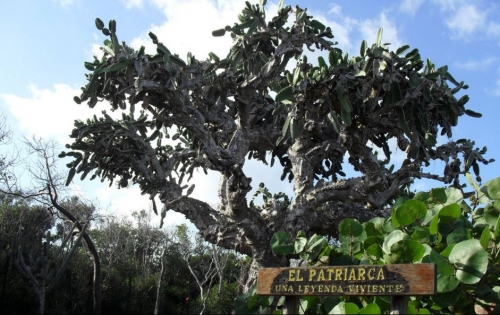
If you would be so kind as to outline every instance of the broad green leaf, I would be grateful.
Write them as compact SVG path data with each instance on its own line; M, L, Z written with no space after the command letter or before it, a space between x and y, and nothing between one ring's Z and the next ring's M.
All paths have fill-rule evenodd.
M452 187L450 187L445 189L445 192L447 196L447 199L445 205L455 204L459 204L461 203L463 199L463 195L461 191L459 189Z
M370 255L374 256L378 259L382 257L383 257L383 252L382 247L378 244L373 244L366 248L365 246L365 252Z
M307 243L307 238L303 236L298 236L295 240L294 245L294 249L296 254L301 253L304 249Z
M486 226L481 234L480 239L480 243L483 248L483 249L487 250L488 248L489 243L491 235L491 234L490 230L488 226Z
M460 216L461 214L461 209L459 205L457 204L451 204L442 208L439 212L439 216L440 222L444 223L448 223L456 221Z
M397 208L396 213L396 218L399 223L403 226L407 226L417 221L425 216L427 212L427 208L424 202L417 200L408 200L401 206Z
M478 239L471 239L458 243L451 251L449 258L450 263L454 264L457 269L456 274L457 278L462 282L466 284L474 284L480 281L486 272L488 264L488 254L482 247Z
M330 254L332 251L332 247L328 246L328 244L324 246L322 250L318 256L317 260L322 263L326 265L328 265L330 262Z
M450 233L446 238L447 244L450 244L459 243L462 241L468 240L472 238L471 234L470 229L463 228L459 228Z
M271 247L276 253L284 255L291 254L294 252L294 244L291 243L291 237L289 233L283 232L278 232L273 235L273 236L270 243Z
M390 218L385 218L387 219L384 219L383 229L385 232L390 233L395 230L396 230L396 228L392 223Z
M439 215L436 214L432 219L431 223L429 227L429 232L434 235L437 234L439 225Z
M367 237L376 236L382 236L381 232L377 229L376 225L371 221L367 222L365 222L362 224L365 231L367 235Z
M447 199L447 195L445 191L445 189L441 188L434 188L436 189L432 189L430 193L431 197L437 202L441 204L442 204L446 203Z
M493 236L496 242L500 241L500 216L497 220L496 224L495 224L493 232Z
M255 300L258 296L255 294L256 290L256 286L255 284L252 288L245 293L238 295L237 296L235 302L235 313L238 314L255 314L257 313L259 309L259 305L255 304Z
M300 308L302 314L303 313L307 313L307 312L316 301L317 299L317 297L313 296L304 296L300 298L299 310Z
M369 236L371 237L367 237L363 242L364 247L367 248L373 244L379 244L381 247L384 241L385 240L381 237L377 236Z
M382 314L379 306L375 303L369 303L371 304L367 304L363 309L359 310L359 314Z
M490 226L492 228L494 228L500 216L500 209L495 208L495 203L489 203L484 209L484 217L486 221Z
M322 306L326 313L329 314L333 314L332 312L334 307L339 304L340 300L340 298L335 296L327 296L323 301Z
M428 238L431 233L430 234L429 228L426 227L416 226L411 236L411 239L416 240L423 240Z
M382 248L386 254L390 254L391 252L391 247L393 244L405 239L409 239L409 235L400 230L393 230L385 239Z
M318 256L328 244L326 240L322 236L314 234L308 241L307 245L306 246L306 250L309 255L309 259L311 260L315 260Z
M433 250L432 247L425 243L423 243L424 249L425 249L424 256L420 262L424 263L424 262L424 258L425 260L427 256L429 258L428 261L425 261L426 262L429 262L430 260L430 255Z
M405 204L406 201L410 200L407 196L403 196L398 198L397 198L393 206L392 207L393 211L397 210L397 208L398 208L404 204Z
M384 234L384 229L385 219L380 217L376 217L367 222L373 223L374 228L382 234L383 232ZM369 234L367 235L371 236L373 235ZM367 232L368 234L368 230L367 228ZM374 236L376 236L375 234Z
M431 300L436 304L439 306L444 308L456 304L460 297L460 295L457 289L452 291L443 293L439 293L433 296L431 296Z
M438 253L434 250L432 250L429 256L431 262L432 262L436 265L438 274L442 275L443 276L449 276L453 274L454 274L454 268L450 263L447 258Z
M358 306L355 304L351 302L347 302L342 301L336 306L335 306L329 314L358 314L359 310Z
M407 263L416 262L421 260L425 252L425 248L420 242L407 239L405 239L392 244L390 249L391 253L401 257L402 261L409 262Z
M488 182L487 189L488 196L492 199L496 199L494 200L500 199L500 178L496 178Z
M411 199L423 201L424 202L428 201L430 197L430 193L426 192L417 192L413 198Z
M448 275L437 274L437 292L439 293L443 293L452 291L458 287L459 281L455 275L454 274Z
M392 207L391 215L392 223L396 228L402 225L400 223L398 220L396 215L397 209L403 205L404 205L405 202L409 200L409 198L405 196L401 197L400 197L397 199Z
M362 225L360 224L358 220L354 219L346 218L341 221L339 225L339 234L342 236L355 238L361 236L364 230Z
M440 252L441 255L447 258L449 258L449 256L452 250L455 246L457 244L451 244L449 245L445 248L445 249Z
M408 304L408 306L406 314L417 314L415 315L424 314L430 314L429 310L426 309L421 307L419 302L417 301L410 301Z
M354 240L341 236L340 239L341 244L339 249L341 252L353 257L357 254L362 254L362 242L357 240Z

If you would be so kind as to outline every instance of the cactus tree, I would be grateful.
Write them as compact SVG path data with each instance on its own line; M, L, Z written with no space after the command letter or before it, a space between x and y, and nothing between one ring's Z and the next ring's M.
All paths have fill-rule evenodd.
M137 183L143 194L149 195L163 218L169 209L181 213L196 226L207 241L252 256L252 266L245 283L253 283L256 268L282 264L269 245L273 234L278 231L332 234L343 217L367 220L378 214L416 178L425 178L460 187L459 176L471 168L479 175L478 164L487 162L482 155L485 150L474 149L472 141L462 139L438 145L436 140L440 134L450 138L460 115L481 116L465 107L469 97L455 94L468 86L452 77L446 66L437 68L430 60L423 61L418 50L403 46L393 51L381 41L381 29L375 44L363 42L358 56L350 57L333 43L331 29L309 15L306 9L280 5L277 15L270 19L265 17L264 0L259 6L248 3L238 17L239 22L213 32L214 37L231 35L234 44L226 56L212 54L201 60L189 53L185 59L172 52L153 33L149 34L158 51L153 54L146 54L143 46L138 51L118 40L116 21L110 20L108 27L98 18L95 25L107 37L102 48L104 56L85 63L88 82L74 101L93 108L104 100L110 110L122 112L122 119L115 119L103 111L101 116L85 121L75 121L68 150L59 156L71 156L68 184L76 174L117 183L120 188ZM250 158L282 168L281 179L293 182L294 196L270 192L264 183L255 184L242 168ZM219 203L217 207L189 196L195 187L189 182L195 170L220 172ZM434 160L444 161L446 166L438 175L422 168ZM391 165L394 150L405 152L406 158L401 165ZM307 60L304 50L324 51L317 60ZM358 173L348 179L342 169L346 162ZM261 194L264 202L258 206L248 199L249 194ZM155 199L161 201L162 207L156 206ZM389 146L391 140L397 148Z

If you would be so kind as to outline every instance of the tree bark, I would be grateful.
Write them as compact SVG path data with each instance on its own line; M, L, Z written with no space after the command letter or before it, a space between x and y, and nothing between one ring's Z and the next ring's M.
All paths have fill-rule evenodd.
M161 267L160 272L158 278L157 285L156 300L155 305L154 314L157 315L161 313L162 295L162 284L163 276L165 271L164 260L165 250L164 250L161 256Z
M94 269L93 284L94 291L93 298L93 314L101 314L101 265L99 255L95 246L88 234L84 232L83 237L88 248L93 258ZM50 196L52 203L52 205L77 226L80 231L84 230L82 226L78 221L71 213L58 204L57 199L57 195L53 196L50 192ZM50 185L48 190L51 192Z

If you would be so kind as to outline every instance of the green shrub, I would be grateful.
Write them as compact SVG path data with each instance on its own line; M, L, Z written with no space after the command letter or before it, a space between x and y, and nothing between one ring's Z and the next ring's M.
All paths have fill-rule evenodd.
M500 284L499 252L500 240L500 177L488 182L481 188L467 176L476 190L466 202L461 191L455 188L437 188L430 191L417 193L412 199L405 197L398 198L392 208L392 215L388 218L375 218L362 224L354 219L343 219L339 225L339 242L331 245L321 236L315 235L308 237L300 232L293 238L288 232L276 232L271 242L271 246L276 253L300 260L303 266L344 265L376 265L402 263L435 263L437 268L437 295L410 297L407 313L418 314L426 314L475 313L481 311L500 312ZM306 296L300 298L299 310L303 313L313 314L334 313L365 314L384 314L389 312L390 297L378 296L351 297L336 296L328 297ZM254 290L237 298L236 312L271 313L280 314L283 298L276 304L276 297L268 297L256 296Z

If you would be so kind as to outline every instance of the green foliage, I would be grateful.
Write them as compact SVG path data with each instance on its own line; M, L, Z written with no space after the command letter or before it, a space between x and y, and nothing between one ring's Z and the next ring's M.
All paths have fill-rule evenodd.
M237 293L237 284L233 282L233 283L224 282L222 285L218 284L214 286L210 292L209 296L207 300L206 314L231 314L234 308L234 300ZM220 285L220 291L218 290Z
M500 295L500 253L499 249L500 243L500 178L488 182L481 188L477 187L475 196L471 196L472 204L465 203L461 190L453 188L439 188L426 192L417 193L413 199L399 198L394 204L391 218L375 218L362 224L354 219L343 219L339 225L339 245L329 245L321 236L315 235L308 237L300 231L295 238L284 232L275 233L271 245L272 249L279 254L284 254L303 260L298 264L311 266L324 265L342 265L412 263L435 263L437 268L437 295L431 296L411 297L407 311L412 314L447 314L451 312L472 313L488 305L493 305L495 312L499 311ZM323 297L309 296L300 298L301 312L315 313L376 314L388 313L389 308L387 297ZM258 303L264 299L248 293L246 297L240 296L238 301L252 301L253 307L244 310L255 313L263 306ZM479 201L483 202L484 207L480 207Z
M108 314L150 314L154 312L158 275L160 271L161 252L166 248L163 258L165 267L162 286L163 291L160 312L164 314L185 314L187 307L191 313L201 310L197 286L183 258L185 247L192 243L187 226L181 225L177 227L175 236L179 243L174 242L174 231L162 230L152 226L147 212L143 210L132 214L136 224L126 219L120 220L107 216L94 221L88 234L94 242L101 258L102 278L102 312ZM26 257L31 257L37 261L41 242L47 241L48 253L54 267L58 267L71 246L67 246L60 252L65 242L75 244L77 236L67 239L71 234L72 224L51 215L47 208L19 199L0 194L0 314L29 314L36 313L38 309L36 294L29 282L22 278L14 263L17 245L21 245ZM85 314L92 313L92 287L93 265L85 246L80 245L76 247L66 269L55 286L48 293L46 299L46 314ZM213 314L230 314L233 308L240 270L241 257L230 252L223 271L221 291L218 276L211 284L207 284L205 289L211 289L207 304L206 312ZM62 205L72 211L74 216L81 220L93 215L94 207L84 203L76 197L61 200ZM192 253L192 266L197 270L203 270L199 253ZM185 299L190 298L189 306Z

